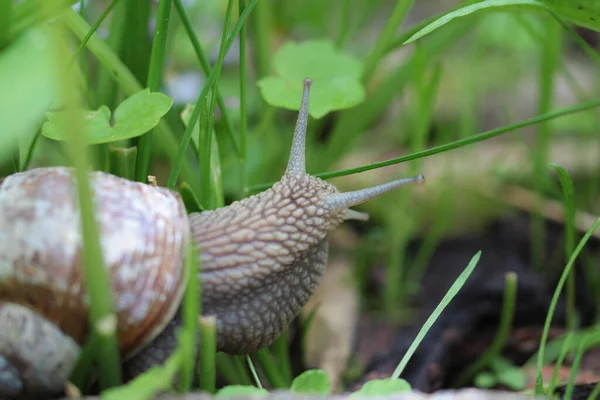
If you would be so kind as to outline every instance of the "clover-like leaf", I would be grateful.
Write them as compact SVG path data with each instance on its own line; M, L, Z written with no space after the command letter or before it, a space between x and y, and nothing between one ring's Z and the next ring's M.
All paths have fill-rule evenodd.
M158 92L152 92L148 89L144 89L125 100L118 106L114 113L115 121L112 136L118 138L113 140L120 140L139 136L153 129L159 122L162 117L168 112L174 102L170 97Z
M385 378L387 379L377 379L366 382L358 391L353 393L350 397L384 396L397 393L407 392L411 391L411 387L409 383L403 379Z
M318 119L332 111L349 108L359 104L365 99L365 90L360 80L363 69L362 63L358 59L335 48L332 42L325 40L315 40L301 43L289 42L283 45L274 58L273 65L276 76L269 76L259 80L258 85L265 101L271 105L286 108L292 110L298 110L300 106L303 86L301 81L307 77L312 79L311 96L309 111L311 116Z
M330 390L329 377L323 370L317 369L312 369L304 372L295 378L290 388L292 392L299 393L313 393L325 395L329 394L331 389Z
M69 126L69 122L71 118L77 118L84 123L85 131L89 138L107 136L106 132L110 132L111 128L109 120L111 115L109 108L105 106L101 106L97 111L80 109L73 115L65 111L53 112L47 112L48 121L43 124L42 129L42 134L51 139L61 141L67 141L66 127ZM92 139L91 143L95 143Z
M157 125L162 117L167 113L173 104L173 100L164 94L144 89L123 101L116 109L114 115L114 125L111 126L111 113L108 107L102 106L97 110L90 110L80 109L75 116L81 118L88 145L112 142L137 137L149 131ZM51 139L61 141L67 140L67 128L72 115L66 111L47 112L48 121L42 127L42 134Z

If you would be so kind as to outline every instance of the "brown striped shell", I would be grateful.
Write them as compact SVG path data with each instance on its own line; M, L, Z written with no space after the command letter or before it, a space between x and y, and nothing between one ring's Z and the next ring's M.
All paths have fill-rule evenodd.
M188 217L182 201L178 194L167 189L130 181L103 172L92 172L89 176L94 195L99 233L104 260L110 274L117 316L117 330L121 351L126 356L132 354L155 337L171 319L180 303L185 286L183 258L190 237ZM0 183L0 304L18 304L36 312L80 344L84 341L88 333L88 298L84 281L80 216L74 179L69 168L54 167L33 170L8 176Z

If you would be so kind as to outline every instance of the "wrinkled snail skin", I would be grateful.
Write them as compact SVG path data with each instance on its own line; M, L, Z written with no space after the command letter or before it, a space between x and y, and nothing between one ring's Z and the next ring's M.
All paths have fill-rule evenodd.
M200 265L199 273L203 288L202 313L217 317L217 349L231 354L245 354L269 345L280 335L307 302L321 281L328 258L327 235L347 219L367 219L367 215L349 208L408 183L424 181L422 176L398 180L367 189L341 193L332 185L305 172L305 147L310 79L305 79L301 106L287 168L281 180L268 190L218 209L187 215L179 194L166 189L129 181L102 173L92 173L103 252L110 274L117 307L119 344L124 357L123 370L125 379L130 379L167 359L177 347L176 333L181 325L180 306L185 281L183 263L186 246L190 239L197 249ZM79 355L79 349L89 331L87 324L88 303L81 274L81 240L73 181L66 168L45 168L0 180L0 398L36 393L55 393L61 391ZM20 209L6 194L21 191L21 203L30 205ZM40 221L51 211L51 221ZM39 231L32 237L28 234L33 228ZM48 192L48 186L62 193ZM62 177L58 183L53 173ZM58 281L59 276L67 277L63 282Z

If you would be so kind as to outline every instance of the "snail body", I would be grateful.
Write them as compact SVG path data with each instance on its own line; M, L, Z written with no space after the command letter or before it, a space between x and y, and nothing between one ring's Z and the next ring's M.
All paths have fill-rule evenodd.
M398 180L363 190L341 193L332 185L305 172L305 146L310 80L305 78L303 97L288 164L282 179L267 190L216 210L187 214L179 194L168 189L130 181L102 172L90 173L103 254L115 298L119 346L125 360L123 366L126 377L130 378L166 360L176 346L175 334L181 323L179 309L186 279L183 266L186 245L191 241L198 250L203 291L202 314L215 316L217 323L217 349L231 354L246 354L272 343L300 311L319 284L327 263L328 251L327 235L346 219L366 219L367 215L349 208L410 182L423 181L422 176ZM81 269L82 238L73 177L68 167L38 168L0 179L0 398L61 392L79 356L80 348L88 334L88 301Z

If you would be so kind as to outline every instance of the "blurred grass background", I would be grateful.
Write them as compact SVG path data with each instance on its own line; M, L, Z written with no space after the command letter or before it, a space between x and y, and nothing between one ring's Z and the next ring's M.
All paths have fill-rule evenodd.
M284 43L328 38L340 50L363 61L369 69L364 83L367 96L362 103L349 109L336 111L309 122L308 172L315 174L367 165L432 148L598 98L598 63L550 16L518 12L479 13L453 22L415 43L402 47L401 32L466 2L422 0L411 2L346 0L331 2L318 1L260 0L248 18L245 53L240 53L238 36L224 59L218 86L224 108L215 108L214 130L223 196L212 205L225 204L268 186L279 179L285 167L297 113L267 104L258 89L257 81L274 73L272 59ZM371 214L371 222L350 224L362 238L349 251L359 275L365 260L384 259L389 282L379 299L369 299L369 304L393 318L418 283L428 259L439 240L475 230L498 218L522 211L533 212L531 243L533 265L540 269L545 235L543 217L565 222L561 188L550 161L565 167L575 183L576 227L581 234L590 226L589 216L600 214L600 116L596 108L513 130L502 135L454 150L387 167L330 179L343 192L419 173L425 175L427 184L395 191L358 208ZM186 29L191 26L211 66L218 60L227 2L214 0L175 0L168 29L162 79L154 80L156 88L174 99L174 105L164 119L167 128L153 131L149 149L149 173L157 177L159 185L167 185L177 147L186 127L180 115L206 86L206 77ZM148 82L158 1L133 0L112 2L81 0L72 6L91 26L109 6L113 8L96 32L143 87ZM113 109L133 90L114 80L104 62L98 62L100 51L85 49L79 55L77 72L84 106L93 110L104 104ZM38 135L44 119L38 116L18 138L19 149L0 158L0 177L26 167L68 164L72 161L62 144ZM105 169L111 148L144 147L145 137L93 147L91 157L94 169ZM199 199L207 198L193 179L199 178L199 161L187 152L182 175ZM247 152L241 163L229 137L247 129ZM408 263L405 254L407 243L416 236L423 240L417 261ZM576 30L593 49L597 49L598 33L580 28ZM402 4L406 9L398 14L401 26L386 26ZM240 69L246 80L247 98L240 99ZM183 23L177 7L185 7L190 25ZM384 46L379 57L372 56L380 43ZM234 1L233 16L239 15L238 3ZM390 31L388 43L380 40Z

